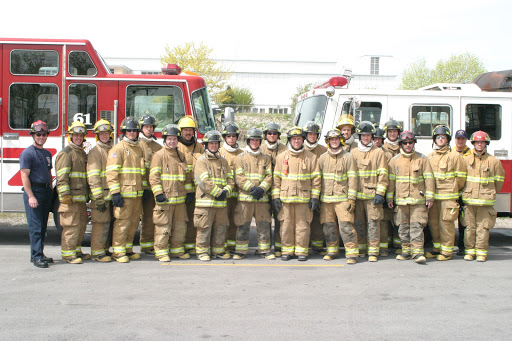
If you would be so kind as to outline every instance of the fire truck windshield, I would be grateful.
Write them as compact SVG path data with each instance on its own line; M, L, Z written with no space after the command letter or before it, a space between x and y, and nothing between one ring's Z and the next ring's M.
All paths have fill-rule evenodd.
M203 134L211 130L215 129L215 124L209 98L208 92L206 88L202 88L198 90L193 92L191 96L194 115L198 125L198 131Z
M302 127L309 121L313 121L319 124L319 125L323 125L327 102L327 98L324 94L323 95L310 97L298 102L295 109L295 116L294 121L296 126Z

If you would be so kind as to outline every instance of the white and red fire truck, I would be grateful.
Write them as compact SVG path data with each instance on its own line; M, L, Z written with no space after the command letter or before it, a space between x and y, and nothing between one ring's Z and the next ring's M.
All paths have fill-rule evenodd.
M186 114L192 116L198 124L198 138L215 126L205 79L195 74L183 72L177 65L170 64L162 70L162 75L113 74L88 40L18 39L0 38L0 163L0 212L23 211L22 186L19 165L19 154L33 142L28 130L32 122L39 120L47 122L51 131L45 147L55 156L66 144L65 133L70 123L77 120L84 123L88 129L87 142L93 144L95 140L92 128L98 119L107 119L117 128L126 116L139 118L146 114L154 115L159 123L159 129L170 123L175 123ZM121 132L116 128L115 139Z
M392 118L402 123L403 128L414 132L418 139L417 150L427 155L432 149L432 132L434 127L440 124L449 126L453 134L459 129L465 129L470 136L474 131L483 130L491 136L491 142L487 151L501 160L506 172L505 181L502 191L498 196L495 207L498 212L509 215L512 211L511 203L512 181L512 92L495 92L483 91L477 84L436 84L416 90L395 90L391 91L351 89L347 86L348 80L344 77L333 77L326 82L315 87L311 91L299 96L295 111L294 124L303 127L307 121L314 121L322 126L322 137L329 130L333 128L341 114L349 113L354 115L356 122L371 121L377 126L383 127L386 121Z

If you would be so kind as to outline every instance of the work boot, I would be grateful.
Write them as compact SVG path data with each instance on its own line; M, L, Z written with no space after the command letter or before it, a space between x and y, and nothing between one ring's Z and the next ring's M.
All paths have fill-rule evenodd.
M274 253L275 256L277 257L281 257L282 256L282 252L280 250L276 250Z
M194 247L193 249L189 249L187 252L188 254L192 256L192 255L196 255L196 250Z
M425 264L426 262L426 257L423 255L416 255L414 258L414 262L418 264Z
M43 261L44 261L48 263L54 263L54 262L53 258L48 257L44 255L43 256L41 259ZM32 262L33 264L34 260L33 257L32 259L31 257L30 262Z
M366 258L366 253L365 252L361 253L361 251L358 255L358 257L364 258L365 256Z
M486 262L486 256L477 256L476 258L477 262Z
M472 261L474 260L474 256L469 254L467 254L464 256L464 260L468 261Z
M289 261L292 257L289 255L282 255L281 258L282 261Z
M459 248L456 254L458 256L465 256L465 249L463 248Z
M162 257L156 259L160 262L170 262L171 260L169 256L167 255L163 255L165 256L160 256Z
M39 268L48 268L49 266L48 267L48 262L47 262L42 259L37 259L32 261L34 265L35 266Z
M402 249L400 248L396 248L395 250L395 254L401 254L402 253Z
M233 260L240 260L245 258L245 255L241 254L239 254L235 253L233 256Z
M139 253L130 252L126 254L129 258L131 260L137 260L141 258L140 253Z
M119 257L112 256L112 258L116 261L120 263L127 263L131 260L130 259L128 256L124 255L123 256L119 256Z
M306 261L308 260L308 256L304 255L299 255L298 257L298 261Z
M388 251L380 251L380 256L383 257L387 257L389 255Z
M206 261L210 261L211 260L209 255L207 254L202 254L198 256L198 260L206 262Z
M261 256L266 259L271 260L275 260L276 258L276 257L273 253L269 252L267 253L262 253Z
M335 256L334 258L334 255L330 255L328 254L324 256L323 259L323 260L328 261L334 260Z
M411 255L406 253L401 253L403 254L398 254L396 257L397 260L406 261L404 260L409 260L411 259Z
M104 255L100 255L99 256L95 256L91 259L94 261L101 262L111 262L112 260L110 256Z
M177 257L177 258L182 259L188 259L190 258L190 254L186 253L183 253L183 254Z
M377 256L371 255L373 256L369 256L368 259L369 262L377 262L378 260Z
M428 258L435 258L440 255L440 252L436 251L432 251L430 252L426 252L425 257Z
M229 259L231 258L229 253L227 252L225 252L220 254L216 254L215 253L214 258L219 259Z
M447 256L442 254L439 255L435 258L439 261L447 261L451 259L452 258L451 256Z
M351 258L347 258L346 263L347 264L351 264L349 265L355 264L357 263L357 259L352 257Z
M82 264L83 262L82 263L82 258L76 257L75 258L67 259L66 260L67 263L72 264Z
M90 254L78 253L77 254L77 258L81 258L83 260L87 260L91 258L91 255Z

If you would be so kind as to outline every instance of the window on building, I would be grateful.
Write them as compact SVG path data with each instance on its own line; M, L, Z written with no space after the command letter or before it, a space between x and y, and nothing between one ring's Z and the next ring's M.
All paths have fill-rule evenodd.
M96 123L97 111L97 89L95 84L72 84L69 86L68 101L68 117L67 121L68 127L74 121L80 121L85 125L87 129L93 129L94 124Z
M371 57L371 67L370 74L373 75L379 75L380 63L380 57Z
M59 57L57 51L45 50L12 50L10 57L10 69L12 74L17 75L32 75L53 76L58 74L59 66Z
M476 131L482 130L489 134L490 138L493 140L497 140L501 139L502 121L502 109L500 105L490 104L468 104L466 107L466 115L465 119L466 125L466 130L469 136Z
M439 125L445 125L451 128L451 122L452 110L450 106L430 106L414 105L411 110L411 128L417 137L431 137L434 128Z
M49 129L55 129L58 125L59 103L58 87L54 84L13 84L10 86L9 99L9 124L12 129L30 129L31 123L37 120L42 120L47 123Z
M83 51L73 51L69 53L69 74L73 76L95 76L97 73L97 69L95 65L87 52Z

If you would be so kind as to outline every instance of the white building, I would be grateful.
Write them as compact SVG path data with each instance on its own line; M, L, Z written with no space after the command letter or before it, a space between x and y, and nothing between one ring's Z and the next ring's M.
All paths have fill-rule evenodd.
M363 55L343 63L334 61L289 61L267 60L215 60L232 71L232 76L228 83L236 86L250 89L254 97L254 106L250 111L264 113L291 113L291 97L295 94L297 87L310 83L323 83L332 77L341 75L347 70L351 69L353 77L348 87L366 89L396 89L398 85L398 75L399 71L396 61L392 56L382 55ZM159 74L162 67L159 58L124 58L106 57L106 62L114 73L143 74Z

